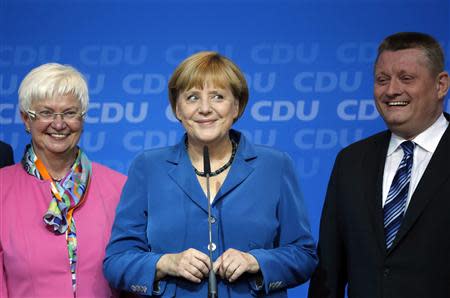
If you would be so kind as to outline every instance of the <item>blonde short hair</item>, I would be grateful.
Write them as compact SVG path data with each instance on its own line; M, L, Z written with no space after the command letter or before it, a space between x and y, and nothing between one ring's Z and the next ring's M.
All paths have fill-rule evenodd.
M201 89L203 88L205 82L210 82L216 86L223 88L229 87L235 97L239 102L239 112L235 121L241 116L244 111L248 101L249 93L246 79L236 64L227 58L216 52L202 51L191 56L186 59L176 68L169 81L168 87L169 99L173 113L175 114L176 104L179 95L184 91L195 87Z
M47 63L32 69L26 76L21 83L18 91L19 97L19 105L22 112L28 111L34 101L38 101L55 97L53 96L72 94L79 100L82 110L81 112L86 112L89 104L89 97L87 84L85 79L81 73L73 67L68 65L63 65L56 63Z

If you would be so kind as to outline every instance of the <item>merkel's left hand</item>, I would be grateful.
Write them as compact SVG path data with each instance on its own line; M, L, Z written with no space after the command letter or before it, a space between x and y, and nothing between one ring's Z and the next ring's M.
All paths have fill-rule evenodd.
M236 280L245 272L252 273L256 273L261 269L255 257L248 253L247 253L231 248L227 250L214 262L213 267L214 271L223 279L227 279L230 283Z

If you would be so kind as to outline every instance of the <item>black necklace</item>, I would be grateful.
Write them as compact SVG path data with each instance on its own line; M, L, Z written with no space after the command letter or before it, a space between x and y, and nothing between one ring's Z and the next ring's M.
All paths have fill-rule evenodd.
M211 172L209 176L211 177L216 176L220 174L230 167L234 159L237 149L237 144L234 142L236 141L231 140L232 148L232 152L230 158L227 163L215 171ZM198 171L195 167L193 167L196 174L197 175L201 177L206 177L206 174L203 172ZM188 144L188 143L186 138L186 149Z

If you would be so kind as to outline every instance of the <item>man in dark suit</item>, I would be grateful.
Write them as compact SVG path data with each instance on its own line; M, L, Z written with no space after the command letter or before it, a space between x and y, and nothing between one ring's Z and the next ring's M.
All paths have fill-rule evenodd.
M450 142L449 115L444 112L444 99L449 88L449 75L444 70L444 55L439 43L431 36L420 33L404 32L389 36L379 45L374 74L374 95L377 108L389 129L347 147L338 154L329 183L321 220L319 240L319 265L311 281L308 297L343 297L347 286L348 297L381 298L450 297Z
M0 168L10 165L14 164L13 152L12 147L8 144L1 141L0 142Z

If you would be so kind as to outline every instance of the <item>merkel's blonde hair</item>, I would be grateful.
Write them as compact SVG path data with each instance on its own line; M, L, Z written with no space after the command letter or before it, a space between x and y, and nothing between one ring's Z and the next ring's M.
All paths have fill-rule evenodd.
M230 88L234 96L239 102L239 113L235 121L241 116L244 111L248 101L249 93L247 83L244 76L236 64L227 58L216 52L202 51L191 56L186 59L176 68L169 81L168 87L169 99L173 113L175 114L177 98L184 91L195 87L201 90L206 82L211 83L215 86L222 88Z
M18 91L19 97L19 104L21 112L25 112L29 110L33 102L55 97L55 96L73 94L80 102L82 112L86 112L88 107L89 101L88 89L86 81L81 73L70 65L63 65L56 63L47 63L33 69L28 73L21 83Z

